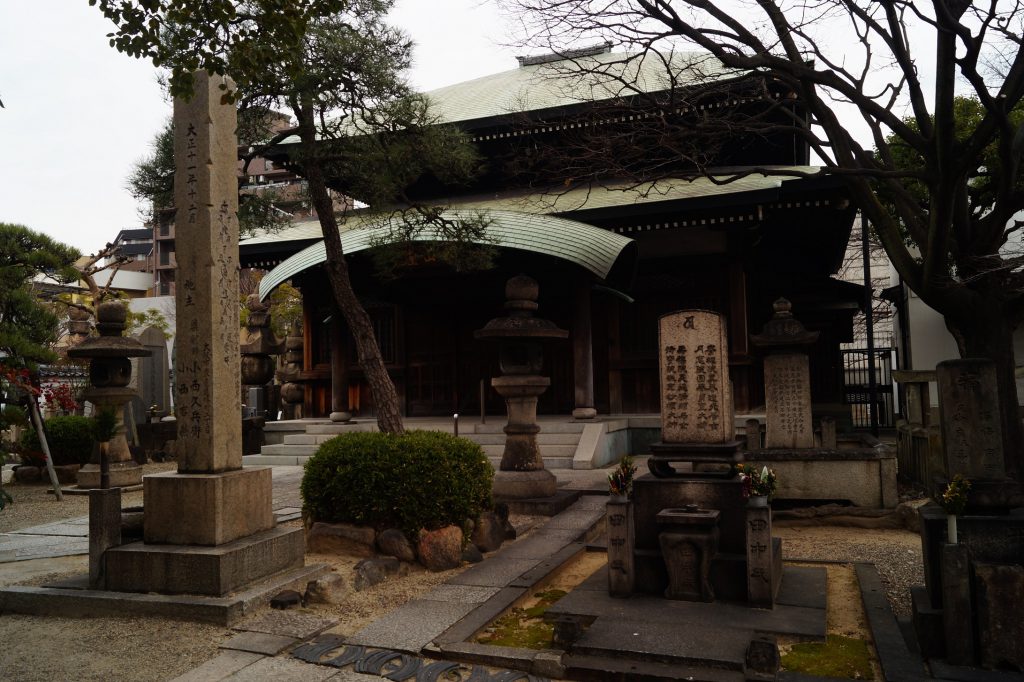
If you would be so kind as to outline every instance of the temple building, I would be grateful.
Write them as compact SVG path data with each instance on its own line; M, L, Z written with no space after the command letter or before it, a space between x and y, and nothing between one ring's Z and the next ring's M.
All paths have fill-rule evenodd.
M568 341L548 347L545 370L553 384L540 400L540 413L573 416L659 413L657 318L678 309L697 308L721 312L728 320L729 360L737 413L755 413L765 403L761 361L748 339L771 317L773 301L785 296L803 325L821 335L809 352L814 413L844 416L840 344L852 339L852 319L863 299L863 288L837 279L855 213L841 178L814 175L808 144L788 122L800 109L782 88L759 75L729 72L707 56L681 53L664 58L627 59L602 47L567 55L520 59L520 68L427 92L435 116L466 131L488 164L470 187L448 187L431 178L416 184L411 193L416 200L446 207L449 218L483 216L497 253L492 270L459 273L440 263L419 263L386 280L377 276L369 256L381 211L349 211L341 230L355 289L373 318L378 341L408 417L480 413L482 394L488 414L504 414L504 405L489 383L499 373L494 349L473 339L473 331L501 313L505 280L526 273L540 282L540 313L571 333ZM264 298L279 283L290 281L303 294L305 416L326 416L340 397L356 415L372 416L374 407L350 339L330 294L319 222L311 221L241 242L241 266L268 269L259 291ZM725 133L736 116L783 123L751 132ZM291 169L288 141L266 156L279 168ZM596 142L605 143L622 168L586 153ZM592 66L584 76L574 69L580 62Z

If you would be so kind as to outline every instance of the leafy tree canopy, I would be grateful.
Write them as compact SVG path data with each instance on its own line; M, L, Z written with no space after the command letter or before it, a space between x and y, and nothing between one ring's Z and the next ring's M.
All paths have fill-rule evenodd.
M77 281L79 274L72 266L79 255L75 249L20 225L0 223L0 308L0 354L4 355L3 364L9 367L34 369L38 363L54 361L56 357L49 346L57 340L59 320L47 306L41 303L32 289L32 279L38 275L45 275L60 283Z

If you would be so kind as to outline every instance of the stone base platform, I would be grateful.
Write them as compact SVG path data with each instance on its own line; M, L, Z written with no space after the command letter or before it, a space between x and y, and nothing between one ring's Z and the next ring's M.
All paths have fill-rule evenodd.
M110 487L118 487L124 489L133 489L142 484L143 468L133 460L124 462L111 462L109 468ZM77 472L76 481L78 488L87 490L101 487L101 473L99 464L86 464Z
M89 584L87 575L51 585L36 587L13 586L0 589L0 614L7 613L68 617L156 616L180 620L210 623L227 627L267 605L273 596L285 589L305 590L306 584L331 571L324 563L289 570L269 577L243 590L221 597L186 595L159 595L84 589Z
M507 504L510 511L515 514L552 517L560 513L576 502L582 496L583 490L575 490L559 489L552 496L546 497L521 499L505 498L495 495L494 501Z
M272 510L272 470L268 467L250 467L214 474L194 474L171 472L146 476L143 483L146 512L144 523L144 535L146 543L162 543L178 545L205 545L216 546L272 528L275 522Z
M105 554L106 587L110 590L125 592L155 592L163 594L196 594L212 596L223 596L270 575L302 567L304 560L304 536L302 528L283 528L277 527L217 546L152 544L135 542L109 549Z
M775 635L803 641L824 641L826 634L826 573L824 568L787 566L784 570L782 584L774 609L753 609L745 604L721 602L710 603L667 600L659 596L635 594L628 598L612 597L607 592L607 569L598 571L567 595L550 607L544 618L557 623L575 620L583 624L590 623L572 645L564 663L567 669L576 672L572 679L609 679L601 676L602 666L613 660L645 665L655 663L665 666L690 666L701 669L699 680L743 679L745 655L750 642L758 635ZM705 677L711 669L723 677ZM672 679L676 674L662 676Z

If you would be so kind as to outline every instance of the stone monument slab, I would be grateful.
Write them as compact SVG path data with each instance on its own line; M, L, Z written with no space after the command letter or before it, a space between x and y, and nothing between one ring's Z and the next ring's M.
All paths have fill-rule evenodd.
M731 389L728 371L728 347L724 317L714 312L701 310L684 310L662 316L659 320L660 371L662 418L662 442L667 443L726 443L734 440L734 421Z
M970 479L1005 479L1004 457L995 365L991 361L982 359L962 359L941 362L936 369L944 450L946 454L946 470L949 477L960 474Z
M764 358L766 425L765 448L810 448L814 446L814 438L812 422L810 377L808 355L801 353L784 353L770 355Z
M747 588L748 602L752 605L771 609L774 604L774 587L775 583L772 538L771 531L771 508L766 506L762 507L748 506L747 511L746 553L747 557Z

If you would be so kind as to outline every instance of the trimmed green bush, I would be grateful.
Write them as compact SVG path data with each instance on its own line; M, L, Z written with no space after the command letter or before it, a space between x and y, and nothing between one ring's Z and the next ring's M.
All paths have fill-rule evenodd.
M482 510L490 507L493 470L480 446L466 439L435 431L410 431L403 434L379 433L352 433L342 435L325 442L307 462L301 488L304 505L314 521L354 523L378 528L397 527L411 537L421 528L434 529L454 524L461 526L465 520L477 518Z
M86 417L73 415L52 417L45 422L47 441L53 460L54 465L87 464L90 460L95 442L92 420ZM35 430L31 428L22 435L20 446L23 453L41 452L42 448Z

